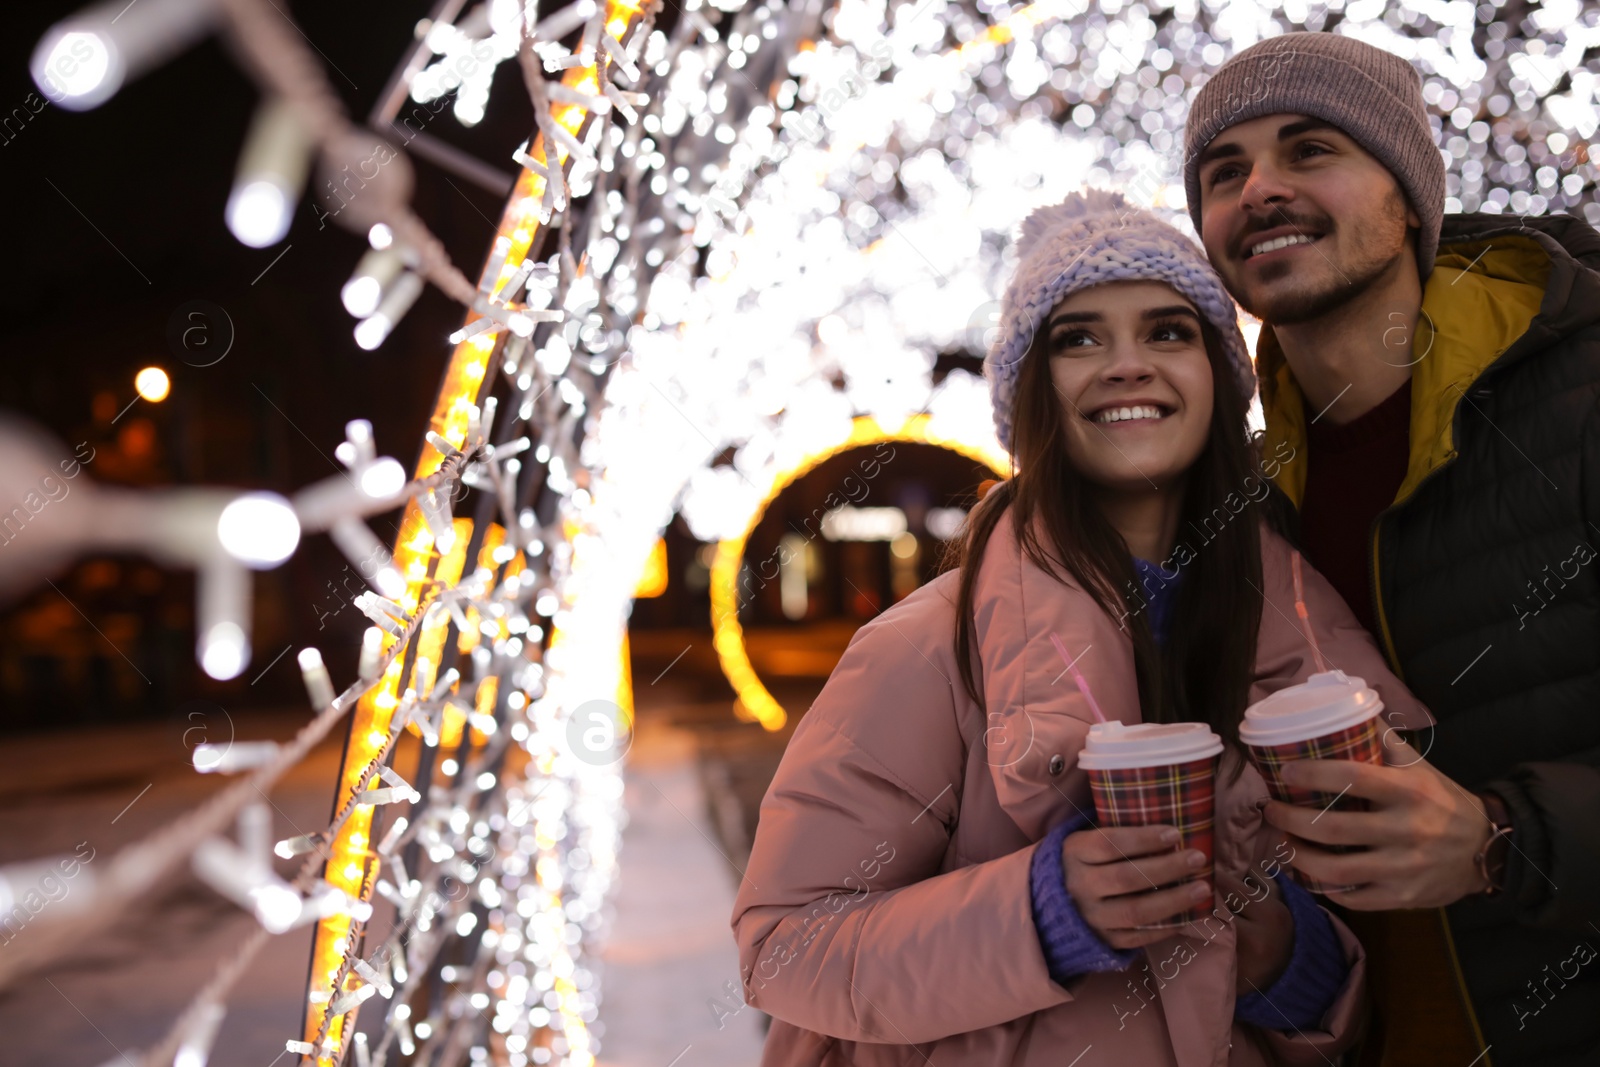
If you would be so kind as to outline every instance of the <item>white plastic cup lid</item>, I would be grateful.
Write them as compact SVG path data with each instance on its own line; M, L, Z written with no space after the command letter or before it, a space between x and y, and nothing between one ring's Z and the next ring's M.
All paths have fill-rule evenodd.
M1363 723L1377 716L1384 706L1379 695L1360 678L1335 670L1311 675L1307 682L1288 687L1261 700L1247 709L1240 730L1240 740L1246 745L1264 747L1291 744L1331 734Z
M1127 724L1114 720L1091 725L1078 765L1085 770L1110 770L1175 765L1215 756L1222 751L1222 739L1202 723L1149 723Z

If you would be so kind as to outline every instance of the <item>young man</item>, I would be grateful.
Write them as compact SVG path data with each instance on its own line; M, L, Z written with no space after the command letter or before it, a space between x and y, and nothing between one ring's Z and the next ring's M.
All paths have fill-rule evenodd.
M1370 812L1326 812L1273 802L1265 817L1295 838L1297 867L1321 880L1363 887L1334 895L1369 945L1377 1021L1363 1063L1600 1064L1600 557L1600 233L1569 216L1443 215L1445 172L1414 70L1406 60L1337 34L1292 33L1259 43L1229 60L1199 92L1186 125L1185 178L1190 211L1212 262L1241 306L1264 320L1257 355L1269 453L1286 442L1295 453L1274 481L1297 513L1303 548L1377 637L1392 665L1440 723L1410 749L1389 731L1386 768L1323 760L1298 764L1300 784L1368 799Z

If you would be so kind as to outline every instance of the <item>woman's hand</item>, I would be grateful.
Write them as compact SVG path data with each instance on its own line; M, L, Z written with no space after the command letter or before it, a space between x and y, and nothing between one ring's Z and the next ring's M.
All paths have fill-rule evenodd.
M1211 898L1211 886L1203 881L1174 885L1204 866L1206 856L1198 850L1175 850L1180 837L1175 827L1146 826L1084 830L1068 835L1063 842L1062 859L1066 887L1084 921L1111 947L1126 951L1172 937L1174 930L1144 928L1173 918Z
M1237 937L1237 967L1236 994L1241 996L1265 990L1281 977L1291 958L1294 939L1293 918L1276 883L1253 871L1244 881L1218 869L1215 876L1218 889L1233 916Z

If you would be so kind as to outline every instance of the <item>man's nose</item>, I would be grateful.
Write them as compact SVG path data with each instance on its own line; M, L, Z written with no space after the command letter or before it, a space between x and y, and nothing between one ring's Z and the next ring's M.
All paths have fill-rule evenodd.
M1248 213L1261 215L1268 214L1278 207L1294 200L1294 190L1281 171L1269 160L1258 160L1252 164L1250 173L1240 193L1240 207Z

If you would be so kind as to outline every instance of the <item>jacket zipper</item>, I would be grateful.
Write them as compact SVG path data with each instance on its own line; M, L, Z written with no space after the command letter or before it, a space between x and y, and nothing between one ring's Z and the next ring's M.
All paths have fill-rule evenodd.
M1386 654L1395 673L1404 682L1398 658L1389 629L1378 585L1378 552L1381 520L1393 510L1406 502L1402 501L1390 505L1375 518L1371 526L1372 546L1369 570L1370 592ZM1457 994L1472 1027L1475 1038L1484 1051L1481 1061L1484 1067L1493 1067L1477 1014L1466 985L1464 974L1461 968L1446 910L1442 907L1436 909L1448 954ZM1405 500L1410 499L1438 474L1453 464L1459 453L1459 449L1453 449L1446 461L1423 478ZM1452 434L1455 441L1455 419L1452 415Z
M1392 504L1375 516L1370 528L1369 583L1369 595L1373 603L1385 654L1391 667L1403 683L1405 680L1389 630L1379 587L1379 538L1381 521L1396 505Z
M1454 463L1460 454L1460 447L1453 447L1447 459L1423 478L1404 499L1393 503L1374 518L1371 528L1371 553L1369 559L1369 589L1386 655L1392 668L1401 681L1405 680L1389 628L1379 585L1379 550L1382 519L1417 495L1423 487ZM1446 909L1441 907L1436 909L1441 925L1458 996L1472 1027L1475 1040L1485 1049L1481 1059L1484 1067L1494 1067L1461 967ZM1451 415L1452 442L1459 442L1459 421L1460 403L1459 399ZM1467 392L1485 377L1495 364L1491 364L1471 383L1462 390L1461 399L1465 399Z
M1420 490L1442 472L1452 466L1459 454L1459 448L1453 448L1443 463L1425 475L1405 498L1391 504L1375 517L1370 528L1371 551L1369 557L1369 592L1379 626L1380 635L1389 664L1401 681L1405 680L1389 628L1380 588L1379 565L1379 551L1382 520L1417 495ZM1452 413L1452 439L1456 440L1455 413Z
M1370 527L1369 594L1374 607L1384 651L1394 672L1404 682L1404 676L1387 622L1387 618L1380 592L1379 560L1380 530L1382 520L1414 498L1425 486L1455 462L1460 453L1459 416L1462 401L1503 362L1512 345L1505 349L1470 382L1463 386L1450 418L1453 448L1444 461L1423 477L1404 498L1393 502L1375 517Z

